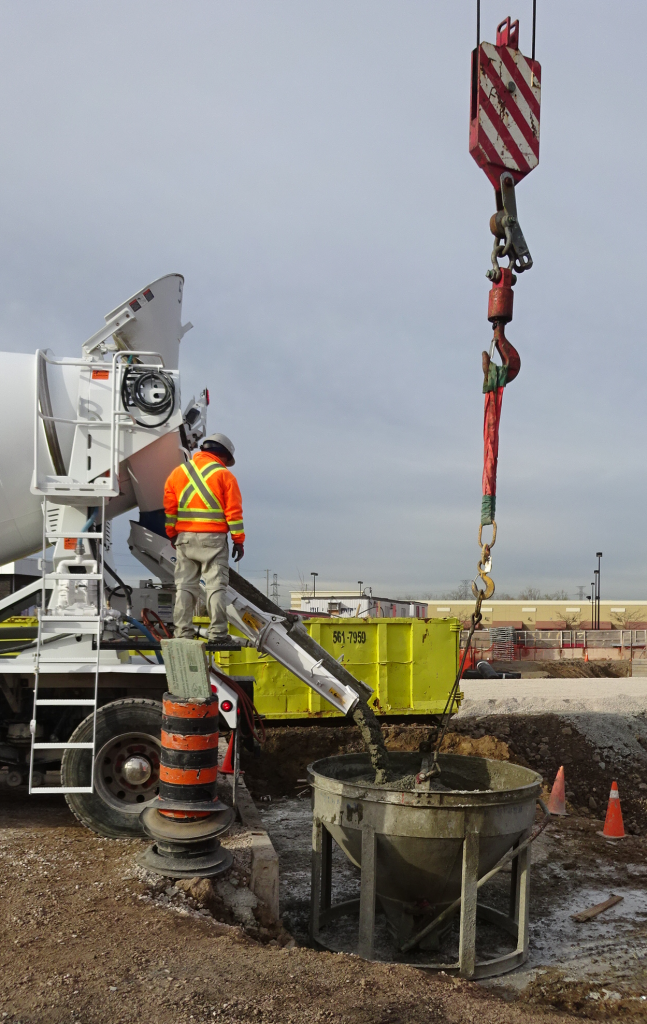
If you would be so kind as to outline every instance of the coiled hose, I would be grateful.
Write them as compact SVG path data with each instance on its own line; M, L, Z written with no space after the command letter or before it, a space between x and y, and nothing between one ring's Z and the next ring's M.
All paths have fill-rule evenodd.
M133 364L127 366L123 375L121 390L121 397L124 409L129 412L131 408L136 407L143 413L154 416L165 416L160 421L153 423L145 423L135 418L135 422L140 426L147 428L158 428L167 423L173 413L175 406L175 384L172 377L162 370L152 370ZM146 397L146 386L154 386L162 389L162 396L153 402Z

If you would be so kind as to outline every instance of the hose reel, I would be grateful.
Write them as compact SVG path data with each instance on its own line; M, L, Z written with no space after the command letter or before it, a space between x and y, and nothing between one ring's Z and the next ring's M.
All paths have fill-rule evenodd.
M174 413L176 392L175 383L171 375L163 370L137 365L128 365L124 372L121 388L121 397L124 409L130 414L138 425L147 428L158 428L165 425ZM154 418L154 422L144 422L137 417L134 410Z

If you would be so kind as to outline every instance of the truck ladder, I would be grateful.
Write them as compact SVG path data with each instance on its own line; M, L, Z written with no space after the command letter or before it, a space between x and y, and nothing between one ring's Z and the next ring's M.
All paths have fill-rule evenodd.
M41 567L41 604L38 615L38 629L34 665L34 694L33 715L30 723L31 741L29 772L29 793L92 793L94 785L94 768L96 749L96 732L100 662L100 646L104 584L105 497L101 497L101 529L76 534L47 531L47 497L43 501L43 538ZM77 635L92 636L95 640L93 657L67 657L61 650L58 658L46 656L47 666L59 664L63 667L73 662L94 663L94 694L92 698L41 698L39 694L43 648L48 639L58 634L62 636L70 632ZM35 750L86 749L91 751L90 785L77 787L33 786ZM92 709L93 719L92 742L38 742L37 737L38 707L80 707ZM80 574L47 572L45 557L49 541L66 538L81 540L93 540L96 544L97 573ZM47 603L47 593L57 581L96 582L96 613L91 615L88 602L88 613L70 615L49 613Z

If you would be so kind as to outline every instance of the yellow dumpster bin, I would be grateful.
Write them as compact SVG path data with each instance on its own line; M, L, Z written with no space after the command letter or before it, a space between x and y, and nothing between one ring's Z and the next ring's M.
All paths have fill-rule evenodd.
M340 619L320 618L305 620L304 625L314 640L344 665L352 675L368 684L375 691L371 703L377 714L394 716L438 714L443 711L458 670L461 625L458 619L422 619L402 618L380 619L348 618ZM227 674L254 676L254 699L258 711L270 720L281 720L343 716L270 656L261 654L254 648L244 648L239 652L220 652L213 655L217 666Z

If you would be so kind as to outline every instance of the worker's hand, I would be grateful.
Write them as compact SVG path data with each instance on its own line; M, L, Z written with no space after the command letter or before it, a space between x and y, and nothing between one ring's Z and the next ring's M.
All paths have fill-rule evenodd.
M244 545L241 543L234 543L232 551L232 558L235 562L239 562L244 555Z

